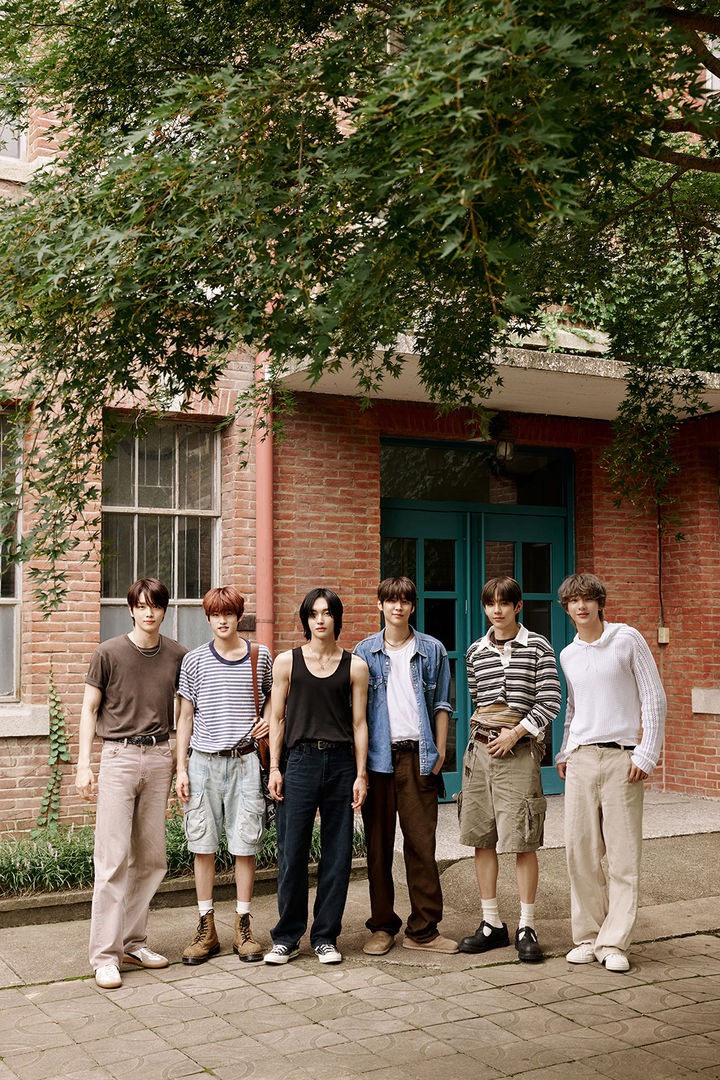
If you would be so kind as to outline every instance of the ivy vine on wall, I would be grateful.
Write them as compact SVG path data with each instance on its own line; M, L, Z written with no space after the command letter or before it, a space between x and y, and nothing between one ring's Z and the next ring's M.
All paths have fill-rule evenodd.
M44 792L37 821L38 828L57 825L59 818L59 803L62 778L63 764L71 761L66 735L64 710L55 684L53 670L51 665L49 676L49 729L50 751L48 761L51 770L51 774Z

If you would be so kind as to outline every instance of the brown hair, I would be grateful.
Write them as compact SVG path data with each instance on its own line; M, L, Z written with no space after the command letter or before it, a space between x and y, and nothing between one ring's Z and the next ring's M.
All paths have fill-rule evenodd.
M235 614L239 620L244 613L245 598L235 586L227 586L210 589L203 597L203 606L207 617L220 614Z
M522 591L518 582L512 577L505 575L489 579L482 588L481 599L483 607L492 604L497 595L502 601L512 603L514 608L522 599Z
M415 584L409 577L403 576L389 577L383 580L378 587L377 593L378 599L381 603L394 600L402 600L409 601L415 609L417 606L417 592Z
M161 608L166 612L169 604L169 592L166 586L156 578L138 579L131 586L127 594L127 603L131 610L137 607L143 596L150 605Z
M568 603L575 598L595 600L598 604L600 620L604 619L604 608L607 601L607 590L598 577L591 573L581 573L567 576L558 589L558 600L567 612Z

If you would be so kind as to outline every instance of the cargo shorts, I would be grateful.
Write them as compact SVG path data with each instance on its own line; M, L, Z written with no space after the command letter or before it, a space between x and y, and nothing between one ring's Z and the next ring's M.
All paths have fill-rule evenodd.
M265 803L261 786L259 755L253 752L240 757L223 757L194 750L188 761L188 772L190 799L184 807L183 825L189 851L198 854L217 853L224 824L230 854L242 856L255 855L261 850L265 824Z
M463 757L462 789L458 799L458 808L461 843L474 848L496 849L498 853L517 853L537 850L543 842L546 801L542 791L540 762L542 753L533 739L523 737L504 758L494 759L487 751L487 743L471 740Z

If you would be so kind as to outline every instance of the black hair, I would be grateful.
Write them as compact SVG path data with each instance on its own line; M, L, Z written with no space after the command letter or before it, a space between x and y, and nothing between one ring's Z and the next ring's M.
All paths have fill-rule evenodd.
M306 640L310 640L311 634L309 627L309 619L315 602L320 598L324 598L327 602L329 611L333 619L335 640L339 637L342 626L343 606L337 594L329 588L317 587L306 594L298 611Z

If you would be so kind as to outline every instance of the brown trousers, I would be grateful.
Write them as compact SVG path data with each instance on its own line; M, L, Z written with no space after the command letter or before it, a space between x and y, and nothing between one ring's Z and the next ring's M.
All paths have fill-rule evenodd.
M398 815L404 839L403 850L411 909L405 934L419 942L429 942L438 936L438 924L442 918L443 901L435 853L435 840L438 812L438 787L436 775L420 776L418 752L393 750L393 774L370 771L368 795L362 809L366 840L371 916L366 925L371 932L382 931L396 935L402 926L402 920L394 910L394 886L392 873L396 819Z

